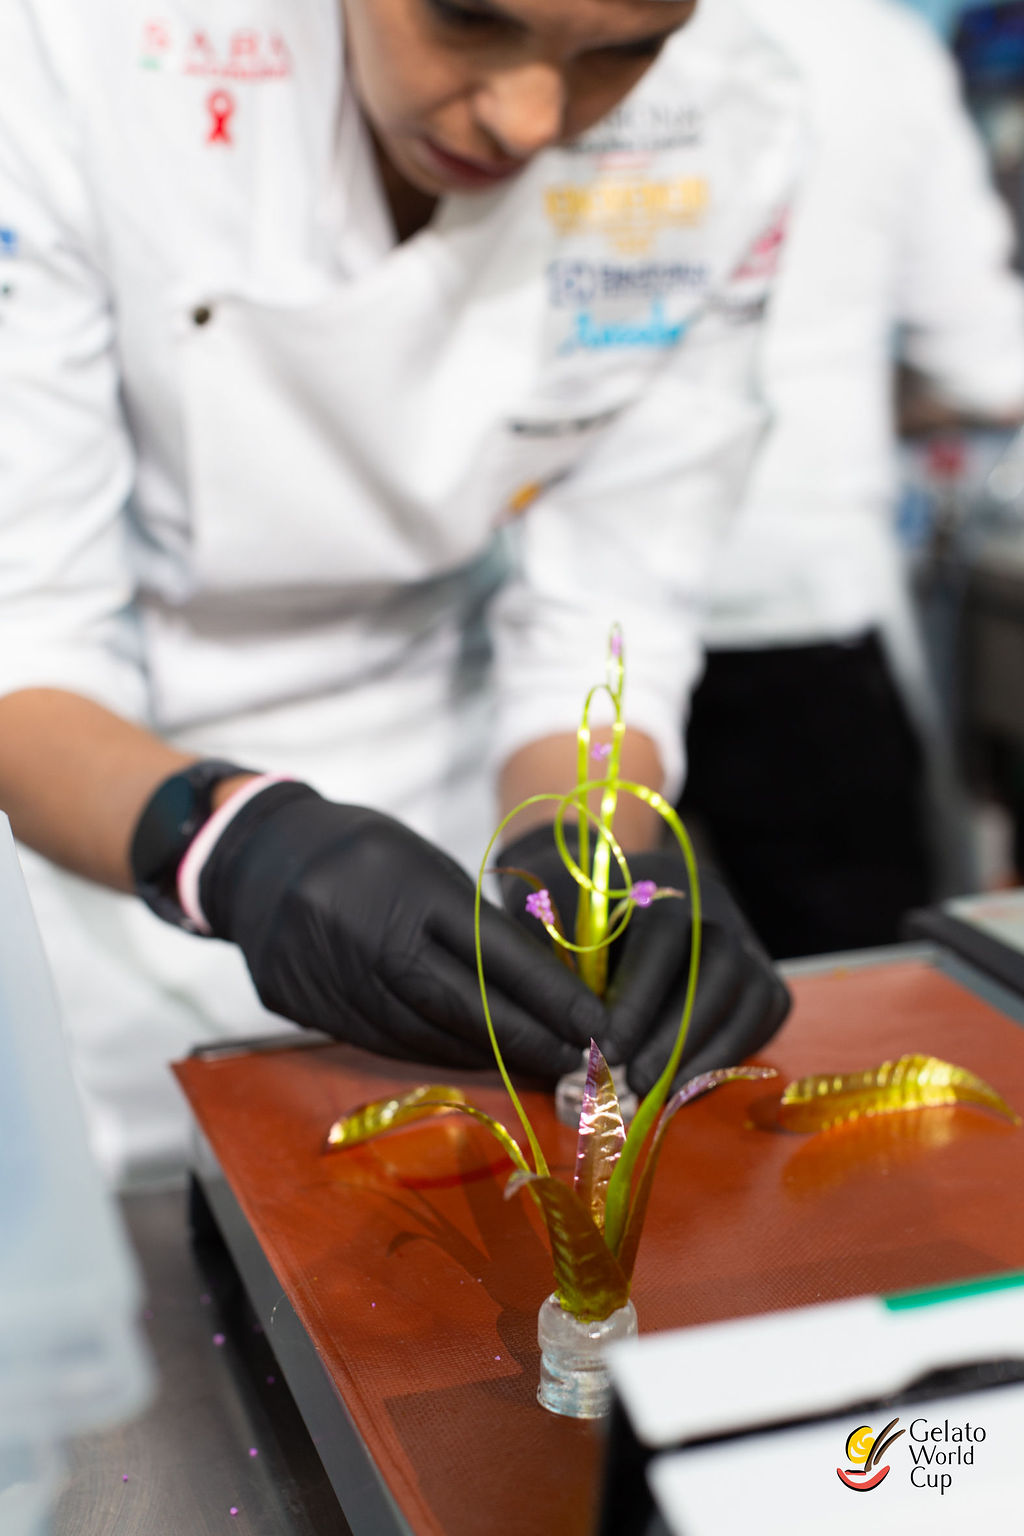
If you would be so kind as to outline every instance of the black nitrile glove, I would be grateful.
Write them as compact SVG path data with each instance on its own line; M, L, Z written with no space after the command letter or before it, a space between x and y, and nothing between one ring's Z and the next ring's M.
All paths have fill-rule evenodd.
M625 933L614 943L610 956L604 1034L596 1036L610 1064L626 1063L629 1084L640 1095L647 1093L666 1064L678 1031L687 987L690 951L690 906L686 865L680 852L659 850L626 855L633 882L649 881L685 892L685 900L667 897L634 912ZM677 1081L719 1067L736 1064L757 1051L779 1029L791 1006L789 993L726 888L713 872L699 868L703 923L697 996ZM549 890L571 940L579 887L561 861L550 826L536 828L502 850L498 863L505 868L522 868L537 876ZM530 886L508 873L501 878L504 906L522 923L543 932L540 922L524 910ZM575 828L565 828L570 852L577 853ZM612 887L622 883L613 863Z
M228 824L201 874L200 900L216 936L239 944L264 1005L279 1014L371 1051L445 1067L482 1068L493 1064L478 988L474 941L474 885L460 867L438 849L390 817L370 809L330 803L305 784L282 783L264 789ZM481 924L484 965L493 1020L507 1066L520 1073L551 1079L578 1065L580 1052L603 1020L603 1007L563 965L493 905L483 902Z

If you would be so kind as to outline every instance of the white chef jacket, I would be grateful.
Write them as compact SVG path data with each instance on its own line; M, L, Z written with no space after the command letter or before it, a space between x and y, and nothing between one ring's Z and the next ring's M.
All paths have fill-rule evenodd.
M615 114L574 145L544 154L511 185L483 196L447 198L428 229L397 247L359 111L347 86L339 0L222 0L214 12L186 1L6 0L0 22L0 692L49 685L83 693L188 748L310 780L327 795L393 812L476 868L493 820L488 764L538 736L573 728L584 692L602 670L608 625L618 619L627 637L630 722L658 741L671 777L678 777L677 723L697 666L697 604L711 547L737 494L762 422L752 367L768 279L744 258L790 196L801 130L793 70L727 0L712 0ZM184 1119L161 1066L192 1043L281 1026L261 1010L238 952L167 928L141 906L25 856L101 1157L112 1171L179 1155ZM494 679L484 690L467 659L470 620L501 546L512 570L493 609Z
M766 333L762 367L773 424L757 459L741 512L717 563L706 640L712 648L756 647L844 639L879 626L908 685L921 678L892 520L896 475L891 378L897 326L901 353L951 403L979 413L1008 413L1024 404L1024 290L1010 268L1013 237L1009 217L990 183L984 153L960 99L954 67L924 22L887 0L745 0L750 15L792 56L808 87L811 143L808 170L791 218Z

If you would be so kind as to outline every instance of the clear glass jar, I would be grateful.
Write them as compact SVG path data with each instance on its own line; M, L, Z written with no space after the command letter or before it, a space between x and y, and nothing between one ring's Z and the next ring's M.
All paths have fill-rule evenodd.
M555 1102L556 1116L560 1122L574 1129L578 1127L587 1077L590 1051L584 1051L581 1066L559 1079L555 1092ZM628 1125L637 1112L638 1098L628 1085L625 1066L618 1066L610 1069L618 1098L624 1124Z
M611 1400L611 1382L603 1361L603 1350L608 1343L635 1336L638 1332L636 1311L631 1301L602 1321L582 1322L562 1307L553 1293L542 1304L538 1318L538 1341L541 1352L540 1381L537 1400L551 1412L575 1418L599 1418L609 1411Z

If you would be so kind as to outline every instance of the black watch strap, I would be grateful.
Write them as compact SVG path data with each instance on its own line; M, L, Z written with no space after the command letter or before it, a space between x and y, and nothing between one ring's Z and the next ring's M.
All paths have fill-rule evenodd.
M133 834L130 852L130 863L136 893L156 914L169 923L192 930L193 926L180 905L177 894L178 869L192 840L211 815L213 793L217 785L229 778L259 772L221 759L208 759L195 762L166 779L158 786L141 813Z

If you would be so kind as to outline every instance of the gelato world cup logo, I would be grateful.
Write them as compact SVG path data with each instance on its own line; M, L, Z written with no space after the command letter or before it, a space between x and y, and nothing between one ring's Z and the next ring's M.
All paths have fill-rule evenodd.
M837 1467L837 1474L844 1485L856 1491L871 1491L882 1483L890 1471L890 1465L879 1466L882 1458L890 1447L905 1431L900 1429L892 1433L900 1419L894 1418L877 1436L869 1425L860 1425L852 1431L846 1440L846 1456L850 1465L845 1470Z

